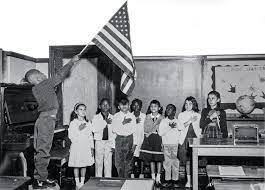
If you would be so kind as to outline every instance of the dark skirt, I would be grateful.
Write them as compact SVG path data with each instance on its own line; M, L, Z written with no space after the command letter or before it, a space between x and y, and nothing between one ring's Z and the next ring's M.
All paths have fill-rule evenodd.
M190 124L188 130L187 134L184 141L182 145L179 145L178 152L178 157L180 161L181 166L182 165L186 165L186 162L191 160L191 147L190 149L188 139L191 138L196 138L196 135L193 128L192 124Z
M145 135L143 143L141 147L140 152L139 159L150 162L160 162L164 161L164 155L162 149L162 137L157 134L152 134L147 137Z

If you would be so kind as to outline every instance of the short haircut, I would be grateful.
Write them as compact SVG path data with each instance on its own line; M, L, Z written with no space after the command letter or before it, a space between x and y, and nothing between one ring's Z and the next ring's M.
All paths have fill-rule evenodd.
M210 108L210 103L209 105L208 99L209 95L214 95L219 99L220 99L219 103L218 101L217 104L217 108L220 108L221 104L221 99L220 93L214 90L212 92L211 90L208 94L207 99L207 108Z
M29 82L29 78L33 75L41 73L39 70L35 69L30 69L30 70L26 72L25 77L25 81Z
M129 104L129 100L126 98L121 98L119 102L119 104L120 104L124 105Z
M131 105L132 105L137 102L141 108L142 106L142 101L139 99L135 98L132 102Z

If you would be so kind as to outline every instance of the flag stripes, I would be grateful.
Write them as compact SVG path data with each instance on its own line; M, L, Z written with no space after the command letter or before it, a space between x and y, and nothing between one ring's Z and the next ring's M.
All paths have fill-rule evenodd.
M125 2L123 6L117 11L109 21L93 39L92 41L124 72L121 79L121 83L120 87L122 92L126 94L130 94L133 89L135 85L136 71L134 62L132 54L130 39L130 30L129 19L127 9L127 2Z

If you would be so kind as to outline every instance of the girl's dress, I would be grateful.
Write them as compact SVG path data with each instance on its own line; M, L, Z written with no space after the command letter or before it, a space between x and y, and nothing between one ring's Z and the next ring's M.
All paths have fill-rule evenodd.
M201 133L200 125L200 120L201 116L200 114L196 112L192 112L184 111L185 112L181 112L178 117L179 122L182 126L181 129L182 127L179 143L179 149L178 156L182 165L186 165L186 162L191 159L191 154L189 150L189 144L188 139L191 138L196 138L200 137ZM188 127L184 127L184 123L185 123L193 116L197 116L197 120L196 121L191 123Z
M205 108L202 111L201 119L200 122L200 126L202 129L202 133L204 137L209 138L227 138L228 136L227 126L226 121L226 113L224 110L216 108L215 109ZM218 116L219 117L212 120L211 121L210 117L214 112L217 112Z
M94 164L94 158L92 155L91 148L95 148L94 147L93 137L91 129L91 122L81 121L77 119L74 119L70 124L68 131L68 135L70 140L71 140L70 152L68 166L71 167L83 167L90 166ZM86 127L84 129L80 130L79 131L79 127L82 123L86 123Z
M159 126L162 119L164 119L164 116L160 115L160 114L155 117L154 117L150 114L149 113L146 117L144 124L144 129L145 135L143 143L141 147L140 152L139 159L146 161L152 162L153 161L159 162L164 161L164 155L162 149L162 139L160 135L158 134L159 130Z

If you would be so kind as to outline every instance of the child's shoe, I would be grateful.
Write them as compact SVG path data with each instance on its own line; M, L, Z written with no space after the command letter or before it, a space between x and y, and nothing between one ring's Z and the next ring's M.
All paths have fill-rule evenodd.
M163 186L161 187L167 188L171 187L170 181L166 180L165 181L165 182L161 184Z

